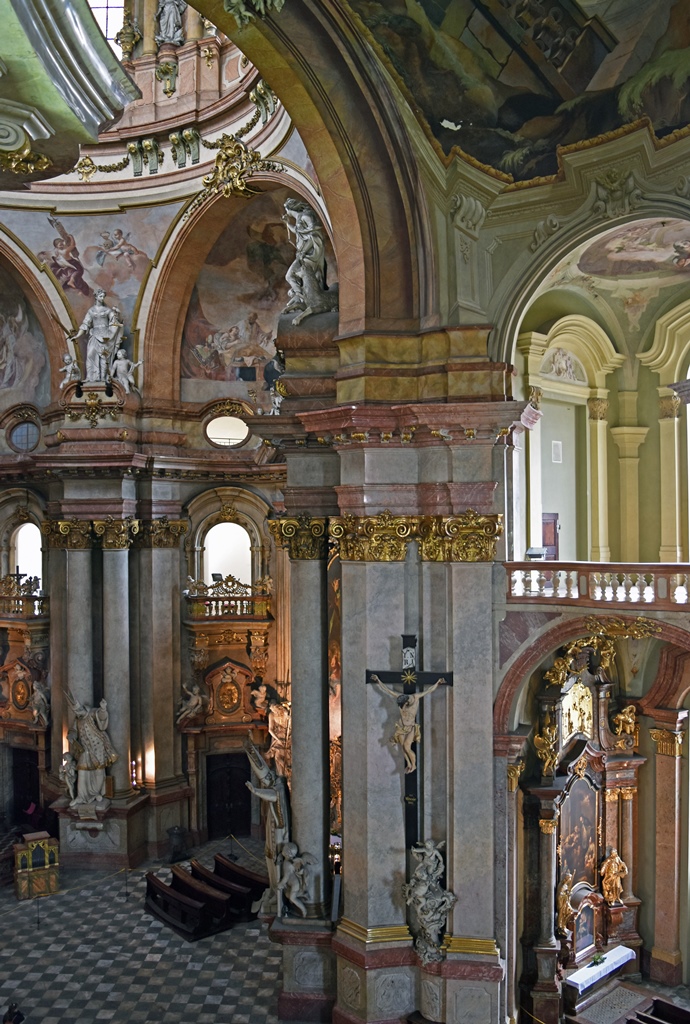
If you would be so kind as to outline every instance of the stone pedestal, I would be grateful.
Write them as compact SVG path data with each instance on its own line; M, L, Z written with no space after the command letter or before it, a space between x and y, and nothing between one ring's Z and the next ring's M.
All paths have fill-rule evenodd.
M278 1000L278 1015L281 1020L320 1021L330 1021L335 1000L335 959L331 947L333 933L331 924L297 919L274 919L269 932L271 940L283 946L283 984Z
M132 868L141 863L147 856L147 813L149 798L147 794L139 794L125 803L111 802L105 811L94 807L92 814L88 811L70 808L66 798L61 798L50 806L59 817L61 859L63 864L77 864L81 867L109 870L125 867Z

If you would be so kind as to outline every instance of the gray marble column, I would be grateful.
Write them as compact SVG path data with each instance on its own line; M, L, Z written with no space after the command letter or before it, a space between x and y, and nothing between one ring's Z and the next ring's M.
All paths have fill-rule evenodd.
M539 856L541 889L540 894L541 905L540 910L540 927L539 946L543 948L558 946L554 930L556 876L556 844L557 818L539 820L540 836Z
M67 686L75 698L84 705L93 706L93 657L92 604L92 551L90 544L88 548L67 550L66 581L66 635L67 657Z
M293 559L291 560L290 595L292 612L291 635L292 669L292 770L291 791L292 837L301 851L310 853L316 862L311 869L310 916L321 917L326 913L329 896L330 871L328 859L329 823L328 719L326 573L325 558L311 559Z
M129 549L103 548L103 589L104 695L107 701L109 717L109 734L119 757L109 772L114 780L114 798L123 798L131 795L130 688L129 608L129 575L128 571Z

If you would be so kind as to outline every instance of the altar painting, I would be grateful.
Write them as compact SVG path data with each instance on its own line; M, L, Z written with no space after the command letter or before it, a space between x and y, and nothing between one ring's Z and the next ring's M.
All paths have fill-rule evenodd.
M597 884L597 824L598 820L597 793L585 779L576 779L572 785L561 810L559 853L562 874L569 870L573 875L572 885L585 881L594 888Z
M594 907L589 904L585 904L580 910L575 920L574 936L574 940L573 944L575 957L579 959L583 954L595 946L595 920Z

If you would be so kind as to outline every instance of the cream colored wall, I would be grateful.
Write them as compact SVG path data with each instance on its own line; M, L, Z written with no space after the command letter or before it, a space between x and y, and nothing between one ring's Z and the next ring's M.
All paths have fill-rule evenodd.
M577 463L582 456L578 451L576 423L576 408L574 404L542 400L543 417L541 421L542 448L541 453L542 483L542 511L547 512L558 512L560 528L559 561L570 561L578 558ZM552 463L552 441L561 441L563 463Z
M640 449L639 478L640 502L640 562L657 562L659 558L660 536L660 482L658 398L657 388L658 375L641 368L638 380L638 422L650 429L647 437Z

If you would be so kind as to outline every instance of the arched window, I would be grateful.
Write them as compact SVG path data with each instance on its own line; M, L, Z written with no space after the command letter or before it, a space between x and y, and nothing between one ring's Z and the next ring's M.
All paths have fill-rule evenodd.
M10 572L18 571L28 577L38 577L41 582L43 573L42 562L42 540L40 531L34 523L25 523L18 528L13 535L10 553Z
M207 584L213 582L213 575L219 574L223 578L231 575L242 583L252 584L252 576L251 542L248 532L241 526L236 523L218 523L209 530L205 537L203 557L204 580Z

